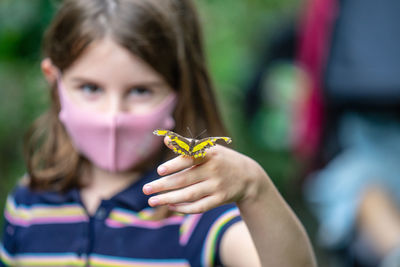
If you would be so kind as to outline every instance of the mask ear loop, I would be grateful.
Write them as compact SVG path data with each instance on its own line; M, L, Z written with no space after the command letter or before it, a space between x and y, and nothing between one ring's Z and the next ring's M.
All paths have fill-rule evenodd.
M58 94L59 99L61 108L63 107L65 99L65 95L64 94L65 92L62 80L62 75L61 71L57 68L56 81L56 87Z
M56 84L57 88L58 96L60 103L60 105L61 111L66 104L67 106L67 101L70 106L72 104L70 100L67 95L67 92L65 88L64 84L62 80L62 72L58 69L57 68L57 73Z
M55 83L56 82L57 89L60 91L61 88L59 87L62 87L62 75L61 71L57 68L56 79Z

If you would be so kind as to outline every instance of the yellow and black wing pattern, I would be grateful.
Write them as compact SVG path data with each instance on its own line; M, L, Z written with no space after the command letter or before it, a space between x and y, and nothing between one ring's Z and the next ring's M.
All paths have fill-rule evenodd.
M152 133L158 136L168 136L170 139L169 144L174 152L178 154L189 156L195 158L199 158L204 157L206 153L205 150L216 145L217 140L223 140L228 144L232 142L232 139L229 137L210 137L198 140L199 139L190 139L182 136L174 132L168 130L164 130L158 129Z

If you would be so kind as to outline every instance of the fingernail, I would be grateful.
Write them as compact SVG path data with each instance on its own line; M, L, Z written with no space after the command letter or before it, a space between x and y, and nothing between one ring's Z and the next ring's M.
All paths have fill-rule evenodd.
M165 166L161 165L160 165L157 170L159 171L157 172L161 175L165 174L167 170L167 168Z
M159 204L159 199L155 198L151 198L149 199L149 203L151 206L155 206Z
M147 186L146 184L143 188L143 192L146 194L151 194L152 190L152 187L151 186L147 184Z

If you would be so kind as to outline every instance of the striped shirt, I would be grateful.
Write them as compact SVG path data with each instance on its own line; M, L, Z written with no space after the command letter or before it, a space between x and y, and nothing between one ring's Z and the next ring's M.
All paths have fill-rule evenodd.
M148 206L147 201L149 197L142 193L142 186L157 177L155 171L147 174L140 180L110 199L102 201L97 211L93 216L89 216L82 203L78 190L71 190L64 194L53 192L35 192L24 186L19 186L8 197L4 213L5 220L3 238L0 249L1 262L0 266L127 266L156 267L185 266L220 266L219 248L222 236L227 229L236 222L241 220L238 209L233 205L225 205L201 214L193 214L189 215L175 214L165 219L156 221L151 220L154 209Z

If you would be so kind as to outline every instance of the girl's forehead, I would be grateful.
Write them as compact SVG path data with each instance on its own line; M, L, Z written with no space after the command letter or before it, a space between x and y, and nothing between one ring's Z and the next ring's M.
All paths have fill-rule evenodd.
M77 59L70 67L65 70L65 77L78 75L89 78L100 78L104 79L112 77L114 79L118 79L122 81L127 80L127 82L133 79L139 79L145 81L159 81L163 79L159 73L158 73L143 60L109 38L94 41Z

